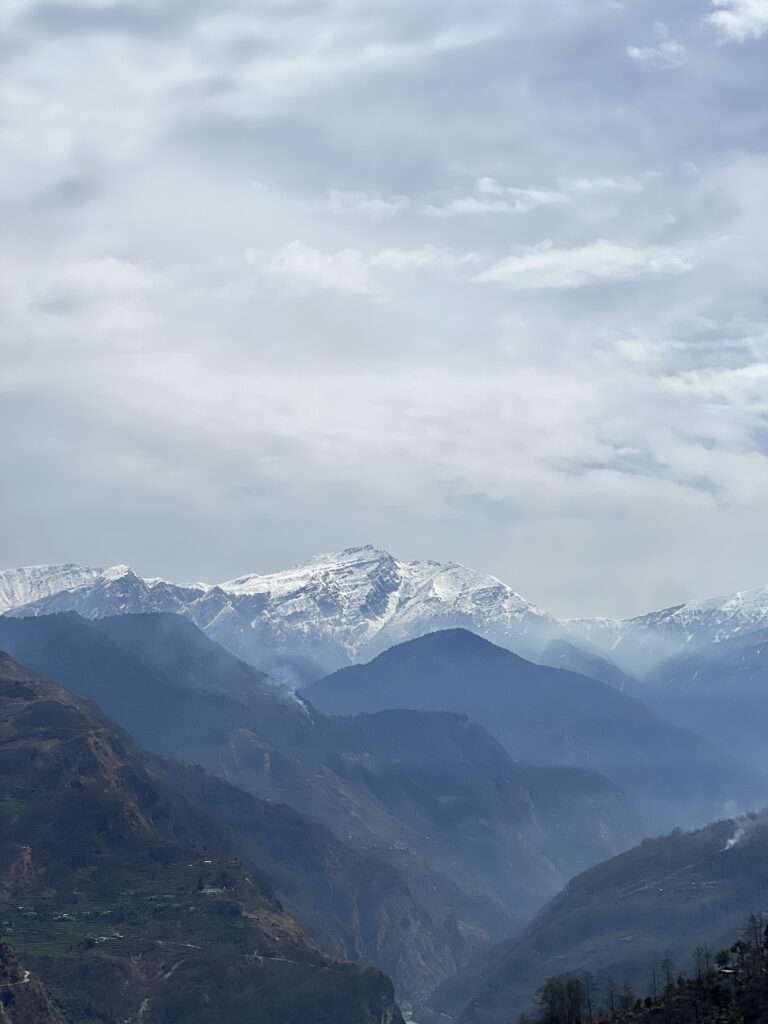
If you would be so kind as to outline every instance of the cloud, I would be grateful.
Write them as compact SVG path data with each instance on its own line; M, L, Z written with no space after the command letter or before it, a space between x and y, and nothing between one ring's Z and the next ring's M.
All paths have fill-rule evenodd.
M483 283L497 283L516 290L576 289L602 283L625 282L648 276L685 273L693 269L693 262L687 254L656 246L637 246L621 245L602 239L587 245L568 249L555 247L551 242L543 243L525 253L502 260L477 276L476 281Z
M632 176L613 177L602 175L576 178L564 181L559 188L520 188L501 185L495 179L486 176L477 179L473 193L448 200L440 204L432 203L425 206L424 211L428 216L443 219L481 214L521 214L530 213L539 209L568 204L576 197L615 193L634 195L644 192L653 175L647 174L641 178Z
M661 31L669 0L619 4L604 0L422 0L134 0L8 1L0 6L0 97L3 159L0 163L0 430L15 441L0 450L0 565L73 559L92 564L132 563L151 576L229 578L250 568L275 568L365 536L408 557L455 558L502 576L542 605L564 614L640 612L699 593L729 592L766 579L768 308L761 272L768 259L762 47L701 46L699 19L736 10L698 0L698 12ZM627 42L656 51L672 40L687 49L685 88L627 58Z
M271 254L260 254L252 250L247 250L246 259L248 263L281 280L288 286L302 291L311 290L338 292L356 296L373 296L379 293L370 276L367 262L359 250L349 249L333 252L325 252L299 241L294 241L284 245Z
M481 257L474 253L458 253L431 245L426 245L416 249L385 249L374 255L369 261L369 266L397 272L405 272L418 269L433 270L445 270L458 268L478 263Z
M712 6L716 8L707 18L708 22L716 27L726 40L742 42L752 39L759 39L768 32L768 0L712 0Z
M333 214L359 216L374 222L378 222L388 220L406 211L409 205L409 199L405 196L377 196L355 191L331 190L328 199L328 208Z
M75 35L90 34L139 35L151 44L155 39L189 24L201 13L200 4L193 0L187 6L174 2L153 4L138 0L131 3L111 2L62 2L34 2L22 10L20 19L23 26L54 35L70 34Z
M686 62L688 55L686 47L671 36L670 30L664 22L657 21L654 26L654 31L658 41L657 45L644 47L631 45L626 47L627 56L635 63L642 66L663 70L670 70L682 68Z
M671 70L683 67L687 56L686 48L680 43L673 41L666 41L655 47L646 47L628 46L626 52L630 59L638 64L662 70Z
M643 179L630 176L618 178L607 176L588 177L580 178L567 182L564 187L568 191L579 194L589 195L614 192L632 195L638 195L646 190L647 174Z
M503 186L490 177L482 177L477 180L473 194L453 199L441 205L431 204L426 206L425 213L431 217L444 218L478 214L501 213L528 213L540 207L568 202L567 196L558 191L543 189L522 188Z
M280 279L289 287L301 291L322 291L344 293L349 295L382 298L384 294L381 284L371 272L380 271L400 274L412 271L439 271L452 270L479 262L479 258L475 253L461 254L431 245L414 248L386 248L367 256L355 248L332 252L323 251L300 241L293 241L282 246L272 253L259 252L252 249L246 250L246 262L264 273Z

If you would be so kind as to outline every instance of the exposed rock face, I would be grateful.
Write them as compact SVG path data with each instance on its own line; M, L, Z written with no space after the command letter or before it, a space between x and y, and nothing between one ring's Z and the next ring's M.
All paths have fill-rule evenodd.
M0 769L4 781L0 807L0 908L22 960L46 985L73 1022L94 1018L107 1022L211 1024L215 1021L303 1024L310 1019L375 1024L401 1022L390 981L376 970L332 959L311 942L279 903L267 878L235 858L217 826L158 776L130 740L92 707L0 655Z

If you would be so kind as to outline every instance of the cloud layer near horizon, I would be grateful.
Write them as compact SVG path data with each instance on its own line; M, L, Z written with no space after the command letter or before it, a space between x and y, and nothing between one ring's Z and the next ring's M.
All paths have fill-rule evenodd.
M766 119L768 0L581 0L421 0L126 0L10 1L0 11L0 355L2 565L71 559L93 564L129 562L148 575L221 578L298 561L316 552L372 541L404 557L453 558L494 573L555 614L629 614L691 597L753 586L768 581L768 317L763 269L768 258Z

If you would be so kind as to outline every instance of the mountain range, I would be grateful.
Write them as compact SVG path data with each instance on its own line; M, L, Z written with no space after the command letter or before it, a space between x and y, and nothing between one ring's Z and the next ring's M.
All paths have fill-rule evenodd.
M768 793L768 782L688 729L670 724L635 698L607 683L566 670L535 664L464 629L436 632L389 649L366 664L340 669L301 692L313 705L330 714L356 714L389 708L438 709L464 714L485 727L516 758L532 763L577 766L605 774L634 798L637 814L644 816L648 829L701 823L722 815L732 805L746 810L762 802Z
M10 570L0 574L0 613L35 615L72 610L89 619L119 614L157 611L183 614L234 653L274 672L276 662L283 673L303 681L414 636L448 625L469 625L509 638L529 650L538 649L545 634L556 628L556 622L499 581L453 564L400 561L372 546L315 558L305 566L271 575L248 575L220 584L179 586L160 579L142 579L123 565L104 570L85 569L72 565Z
M0 618L0 649L100 706L150 751L203 766L223 781L201 783L193 773L177 783L187 794L208 793L210 807L225 808L238 851L260 850L259 863L281 864L279 895L302 923L329 948L376 963L391 975L401 996L416 1004L482 947L519 927L576 872L629 846L641 833L622 788L597 773L574 767L518 764L485 730L460 715L430 711L393 710L347 718L328 717L289 691L268 684L263 674L230 654L181 616L153 613L87 621L73 612L29 618ZM270 815L247 804L247 796L294 809ZM303 849L319 851L321 867L295 864ZM217 787L228 783L245 791L239 799ZM264 843L268 820L274 828L273 845Z
M498 579L454 563L402 560L369 545L318 557L297 568L269 574L250 574L217 584L176 584L159 578L141 578L124 565L102 570L65 564L0 571L0 614L32 615L71 610L91 619L130 612L162 611L183 614L234 653L292 683L304 683L350 663L371 658L392 645L437 629L461 626L527 657L540 658L552 641L567 641L594 655L598 653L631 674L646 674L668 657L768 627L768 587L696 603L688 603L629 619L557 619Z
M607 981L639 985L662 941L676 957L698 940L719 944L764 894L758 862L765 829L760 816L631 845L673 824L687 827L763 805L766 796L765 697L768 680L768 589L677 607L628 620L558 620L495 579L454 564L404 562L369 546L320 557L297 569L210 585L141 578L126 567L43 566L0 572L0 648L8 693L0 687L0 750L5 788L0 797L0 922L9 945L0 956L0 1021L108 1019L127 985L118 918L141 921L125 948L144 965L133 981L142 1003L121 1006L122 1020L207 1019L200 1000L243 967L232 923L246 919L247 942L266 949L268 932L291 953L258 954L267 1001L302 1020L301 993L314 992L330 1019L400 1024L394 996L424 1024L456 1017L464 1024L496 1024L525 1009L546 974L589 971ZM197 882L233 916L226 930L193 893L191 925L178 899L168 919L124 900L138 888L124 876L138 866L159 890L192 891L181 862L200 866L200 849L229 883ZM211 958L190 954L177 967L140 943L174 943L160 927L200 934L200 948L223 944ZM343 994L300 981L288 995L272 973L277 962L339 976ZM122 885L113 934L96 934L91 909L111 891L103 864ZM226 1012L236 1021L243 1005L225 990ZM170 873L145 873L153 849ZM388 977L351 962L375 963ZM77 858L90 869L81 886Z

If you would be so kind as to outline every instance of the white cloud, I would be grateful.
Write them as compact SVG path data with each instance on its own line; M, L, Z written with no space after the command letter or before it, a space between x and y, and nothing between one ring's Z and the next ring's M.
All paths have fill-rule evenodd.
M628 177L616 178L608 176L572 179L563 186L570 192L585 194L596 194L610 192L622 193L635 195L644 192L646 187L646 181L636 177Z
M479 262L479 256L474 253L463 254L430 245L414 249L391 248L382 250L370 259L368 266L398 272L406 272L410 270L423 269L445 270L458 268Z
M755 111L763 94L759 47L710 46L705 76L691 73L680 90L638 80L637 68L681 58L652 18L670 2L609 4L606 0L284 0L199 2L70 0L66 3L0 2L0 99L3 160L0 164L0 430L19 441L0 452L0 471L14 500L3 505L2 561L136 561L153 574L231 576L253 563L286 564L365 533L407 557L454 557L504 575L544 604L569 613L641 611L688 588L726 592L768 574L764 524L768 492L765 450L767 336L760 274L768 256L765 143ZM610 294L583 286L643 277L655 285ZM700 16L745 14L745 7L690 0ZM485 271L498 288L464 285ZM637 65L623 54L627 42L638 42ZM558 240L545 251L533 247L549 234Z
M677 375L665 381L664 385L672 391L710 401L726 402L745 410L752 408L759 412L765 411L768 380L768 363L758 363L731 369L711 369L691 371Z
M246 262L262 272L281 279L291 289L301 291L335 292L358 296L383 297L383 291L373 272L378 271L397 273L424 270L451 270L477 263L480 257L473 253L463 254L431 245L414 248L385 248L369 255L353 248L336 251L323 251L296 239L280 247L271 253L249 249L245 253Z
M712 5L717 9L706 19L719 30L726 39L741 42L751 39L761 38L768 30L768 0L712 0Z
M359 250L349 249L332 252L325 252L299 241L294 241L284 245L272 253L262 253L252 250L246 252L246 261L261 270L282 280L290 287L300 291L330 291L362 296L376 295L376 289L370 277L365 259Z
M262 97L270 108L287 99L311 94L318 89L330 88L354 77L384 75L402 68L416 67L492 42L504 31L497 23L478 23L458 25L435 32L423 38L394 41L390 39L376 38L366 42L355 35L354 24L347 25L342 11L338 11L338 24L325 25L322 17L312 27L314 31L306 38L300 31L279 39L285 50L252 63L242 73L242 81L247 83L249 91ZM226 107L247 113L248 107L237 107L237 95L225 99ZM322 9L319 5L315 13L322 15Z
M494 178L482 177L477 180L473 194L457 198L440 205L430 204L425 209L425 213L431 217L446 218L476 214L499 213L528 213L540 207L568 202L567 197L562 192L546 189L509 187L499 184Z
M673 38L667 24L658 20L654 25L654 31L658 41L656 46L626 46L626 52L629 58L637 64L663 70L680 69L684 64L688 55L686 48L678 41Z
M667 40L654 47L627 46L626 51L629 58L637 64L662 70L670 70L682 68L687 58L687 50L682 44L674 40Z
M340 215L349 215L360 216L374 222L379 222L389 220L407 210L409 206L409 197L399 195L393 196L378 196L355 191L331 190L328 199L328 207L332 213Z
M621 245L605 240L599 240L584 246L567 249L554 247L551 242L545 242L522 254L502 260L477 276L476 280L483 283L498 283L517 290L574 289L601 283L627 281L651 275L686 273L693 268L692 260L684 253L656 246L637 246Z

